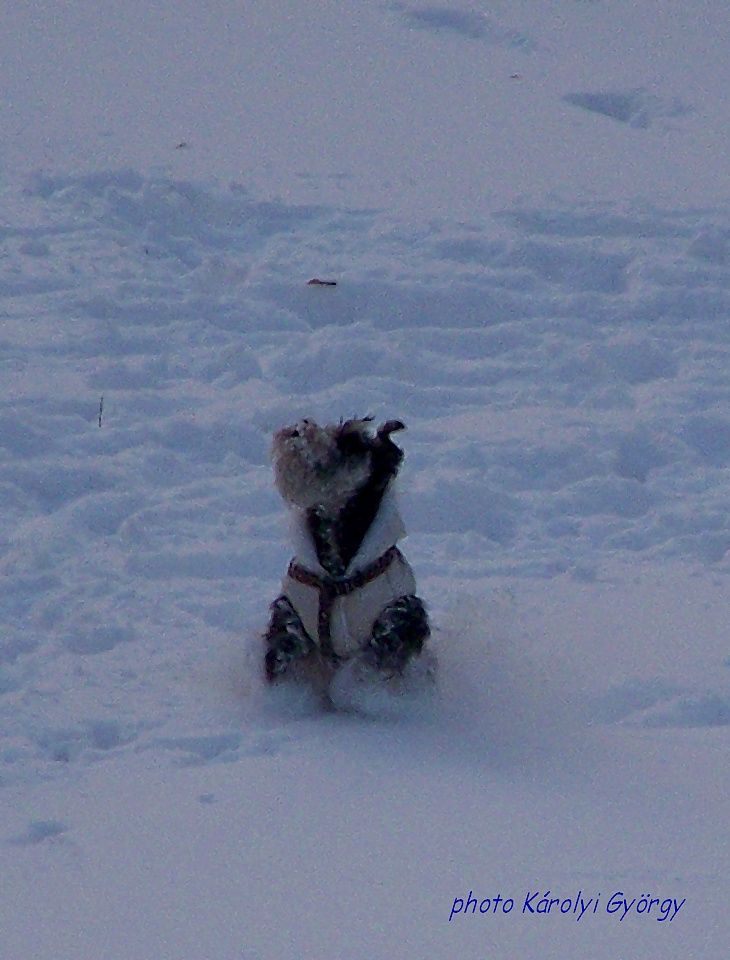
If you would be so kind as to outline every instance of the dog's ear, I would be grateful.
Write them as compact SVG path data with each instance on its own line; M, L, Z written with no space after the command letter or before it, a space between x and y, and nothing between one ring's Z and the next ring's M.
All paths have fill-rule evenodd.
M400 421L401 420L389 420L380 427L377 432L377 437L380 439L386 439L394 432L400 431L406 429L405 424Z
M399 420L386 421L378 430L376 436L373 457L373 466L375 473L379 474L382 480L386 483L396 475L403 458L403 452L400 447L395 444L391 438L391 434L405 429L405 425Z

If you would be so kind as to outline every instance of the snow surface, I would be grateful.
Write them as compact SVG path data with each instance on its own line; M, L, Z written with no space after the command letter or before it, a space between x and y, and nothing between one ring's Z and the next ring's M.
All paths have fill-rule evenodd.
M0 296L0 956L9 960L270 960L453 957L724 959L727 955L730 675L727 612L730 602L730 210L727 161L730 10L724 2L558 0L452 4L317 2L114 3L14 3L0 35ZM289 557L284 510L271 484L270 431L304 414L327 420L364 413L406 421L400 499L410 535L404 546L434 620L440 668L438 694L369 705L369 715L319 713L309 701L262 690L255 643ZM484 912L497 895L515 900L511 912ZM483 911L452 913L472 892ZM606 912L616 892L634 907ZM337 280L336 287L307 286L312 277ZM597 898L580 920L572 908Z

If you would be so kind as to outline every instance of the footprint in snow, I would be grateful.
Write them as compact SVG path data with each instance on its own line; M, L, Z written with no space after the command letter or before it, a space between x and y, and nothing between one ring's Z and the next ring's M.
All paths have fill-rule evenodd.
M10 838L6 842L11 845L18 846L33 846L38 845L47 840L52 841L59 838L68 831L68 827L64 822L57 820L37 820L31 822L25 832Z

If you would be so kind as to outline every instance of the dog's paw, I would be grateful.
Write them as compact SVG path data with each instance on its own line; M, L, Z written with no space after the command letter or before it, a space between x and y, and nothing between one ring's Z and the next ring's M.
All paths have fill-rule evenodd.
M367 662L382 674L400 675L410 660L421 652L424 643L430 633L427 614L423 603L416 595L405 595L385 606L373 624L372 635L364 655Z
M264 658L264 668L267 681L271 683L285 674L293 663L305 659L313 653L314 646L291 602L285 596L280 596L271 604L271 617L265 640L267 649Z

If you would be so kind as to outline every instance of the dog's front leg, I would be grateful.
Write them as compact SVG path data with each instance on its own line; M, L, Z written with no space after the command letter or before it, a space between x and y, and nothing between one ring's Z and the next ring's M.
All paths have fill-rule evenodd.
M430 634L428 618L423 602L416 595L405 595L388 604L380 613L373 625L371 638L364 652L364 658L367 663L382 673L392 675L400 674L413 656L420 654L424 643Z
M305 629L299 616L290 601L283 594L271 604L271 616L268 628L264 638L266 649L264 661L266 678L269 684L285 674L291 664L308 656L314 651L315 646Z

